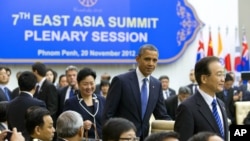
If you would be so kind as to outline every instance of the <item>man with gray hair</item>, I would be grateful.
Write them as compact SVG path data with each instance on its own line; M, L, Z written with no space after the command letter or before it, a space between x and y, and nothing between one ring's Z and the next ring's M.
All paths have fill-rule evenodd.
M57 90L58 96L58 104L59 102L58 107L59 105L58 110L58 111L57 115L59 116L63 111L64 104L67 99L76 95L78 90L78 86L77 79L78 68L75 66L71 65L69 66L65 69L65 73L68 84L68 86L61 88Z
M172 96L165 100L165 102L166 108L169 114L173 120L175 120L175 116L178 105L186 99L191 95L191 91L189 87L187 86L183 87L180 87L177 95Z
M74 111L69 110L64 112L58 117L57 121L56 126L57 137L58 135L57 141L66 141L64 140L71 141L81 141L83 137L84 129L83 125L84 125L82 117L80 114Z

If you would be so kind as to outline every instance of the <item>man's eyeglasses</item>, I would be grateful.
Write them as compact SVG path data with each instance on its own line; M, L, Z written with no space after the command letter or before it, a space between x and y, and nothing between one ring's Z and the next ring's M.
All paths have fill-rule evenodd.
M120 140L133 141L140 141L140 138L138 137L134 137L136 138L119 138Z

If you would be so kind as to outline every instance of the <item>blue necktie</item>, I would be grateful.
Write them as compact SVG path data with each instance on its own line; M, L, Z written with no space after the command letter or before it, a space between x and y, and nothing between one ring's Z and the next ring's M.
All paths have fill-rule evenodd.
M214 116L220 131L222 137L224 138L224 131L220 117L217 110L217 105L216 107L217 104L215 98L212 103L212 108L213 114Z
M227 98L228 94L228 91L226 90L224 90L224 100L227 101L227 100L228 96Z
M70 96L68 97L73 97L74 95L74 89L72 87L70 91Z
M4 91L4 93L7 100L8 101L10 101L9 93L7 88L5 86Z
M148 98L147 97L147 92L148 94L147 89L147 78L144 78L143 80L143 84L141 90L141 104L142 114L141 112L142 115L141 116L143 120L144 116L144 115L146 111Z

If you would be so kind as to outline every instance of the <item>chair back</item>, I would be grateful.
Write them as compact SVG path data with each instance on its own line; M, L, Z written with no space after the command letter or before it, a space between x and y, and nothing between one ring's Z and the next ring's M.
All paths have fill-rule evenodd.
M151 127L151 133L166 131L173 131L174 129L174 125L175 121L165 120L154 120L153 122L152 120Z
M235 101L235 106L236 120L236 124L239 125L243 125L243 121L247 115L250 110L250 101L237 101L236 103Z

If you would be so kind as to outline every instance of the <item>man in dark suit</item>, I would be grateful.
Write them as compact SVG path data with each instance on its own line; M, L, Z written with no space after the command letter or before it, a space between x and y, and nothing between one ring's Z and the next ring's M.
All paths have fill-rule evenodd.
M58 100L57 91L55 85L47 80L46 79L46 68L45 64L44 64L40 62L37 62L32 65L32 70L35 75L37 79L37 89L35 95L34 93L34 97L35 97L45 102L46 105L48 110L49 110L51 115L54 122L55 124L56 122L57 113L58 107Z
M25 114L26 119L25 126L30 136L30 139L27 141L36 141L34 140L41 141L53 141L51 140L55 138L55 129L53 126L53 120L51 116L49 111L45 108L37 106L33 106L28 108L26 113Z
M190 71L189 78L191 82L191 83L187 85L190 89L191 90L191 94L195 94L195 93L198 88L198 86L195 78L194 69L191 69Z
M236 124L235 117L235 109L233 95L234 97L234 90L232 86L233 86L234 80L232 76L228 73L227 73L225 78L225 82L223 91L216 93L216 96L222 100L225 104L228 118L230 119L232 124Z
M177 108L181 103L182 102L186 99L191 95L191 90L187 87L180 87L178 93L178 95L173 96L165 100L165 102L166 108L169 114L174 121L175 119L175 117Z
M150 74L155 70L157 64L158 58L158 51L156 47L150 44L146 44L140 48L136 59L138 66L135 70L116 76L112 80L111 84L107 98L106 104L104 108L103 123L109 119L113 117L120 117L125 118L133 122L137 129L136 135L143 141L148 134L149 130L149 120L153 112L155 119L160 119L169 120L171 119L167 113L164 103L163 99L161 82Z
M218 98L216 98L216 93L222 91L224 86L225 78L224 68L220 62L219 58L214 56L210 56L202 59L196 63L195 68L195 77L199 86L199 88L195 94L191 96L179 105L177 109L175 122L174 126L174 130L180 134L180 141L187 141L190 137L199 132L204 131L210 131L216 133L222 137L226 141L228 141L228 125L227 116L224 103Z
M19 132L20 130L26 139L27 141L29 138L29 136L27 132L26 133L25 122L25 114L28 108L32 106L40 106L45 108L46 106L44 102L35 98L33 98L33 94L35 93L35 87L37 80L35 76L32 72L26 71L22 73L18 79L18 84L21 92L20 95L13 100L9 102L9 104L7 108L7 121L9 129L11 129L14 127L16 127Z
M68 86L61 88L57 90L58 92L58 114L57 114L58 116L62 113L65 101L69 98L75 95L76 94L76 90L78 90L77 78L78 68L75 66L70 65L70 66L67 67L65 71L66 78L68 83ZM73 95L71 94L73 91Z
M173 89L169 87L169 81L170 81L168 76L164 75L161 75L159 79L162 85L163 97L165 100L172 96L175 96L176 95L176 91Z
M7 101L0 101L0 131L7 130L8 130L7 119L7 106L9 102Z
M14 94L13 96L12 93L9 88L6 87L7 83L8 85L9 79L9 78L6 67L2 66L0 66L0 101L9 101L15 98Z
M245 80L248 82L245 84L241 84L243 85L239 86L239 96L240 94L238 101L250 101L250 80Z

